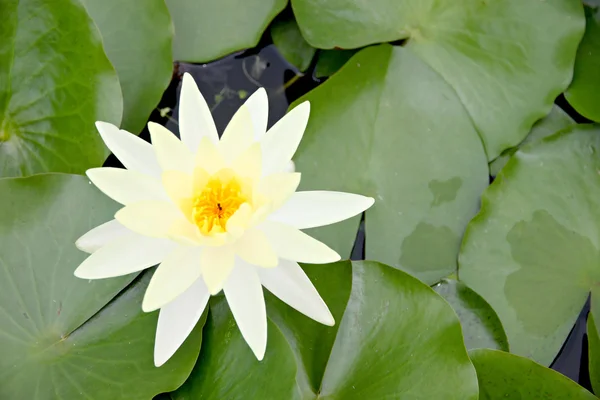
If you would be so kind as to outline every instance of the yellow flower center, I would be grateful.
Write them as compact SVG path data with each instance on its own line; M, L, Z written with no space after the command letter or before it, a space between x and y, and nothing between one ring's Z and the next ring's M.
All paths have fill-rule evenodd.
M203 234L207 235L211 233L225 232L227 222L232 215L237 211L242 204L248 201L244 193L242 184L235 176L225 180L220 177L212 177L207 183L200 193L193 199L192 216L193 220Z

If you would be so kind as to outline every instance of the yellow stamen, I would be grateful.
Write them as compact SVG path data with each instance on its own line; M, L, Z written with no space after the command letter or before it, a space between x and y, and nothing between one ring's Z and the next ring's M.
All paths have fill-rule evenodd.
M242 183L234 176L228 177L224 179L222 176L213 176L207 183L197 196L193 198L192 217L194 222L203 234L207 235L211 233L225 232L228 219L237 211L242 204L248 201L243 190Z

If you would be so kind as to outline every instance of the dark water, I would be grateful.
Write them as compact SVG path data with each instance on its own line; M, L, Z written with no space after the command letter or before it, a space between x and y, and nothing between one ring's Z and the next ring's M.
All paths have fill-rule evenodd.
M315 87L321 82L312 76L312 65L307 73L302 74L284 60L273 45L264 40L257 48L232 55L208 64L193 64L179 63L175 65L172 82L163 97L160 104L149 119L165 125L174 132L178 134L177 117L177 100L179 95L181 78L185 71L193 76L211 108L219 133L222 133L232 115L248 96L260 87L266 87L269 99L269 126L282 117L292 102ZM588 368L586 321L589 305L588 301L558 356L550 367L569 377L591 391ZM365 241L363 217L351 257L354 261L364 259L364 249ZM556 102L578 122L588 122L571 108L561 95ZM121 166L117 159L111 156L104 165L108 166ZM149 134L146 128L139 136L149 141Z

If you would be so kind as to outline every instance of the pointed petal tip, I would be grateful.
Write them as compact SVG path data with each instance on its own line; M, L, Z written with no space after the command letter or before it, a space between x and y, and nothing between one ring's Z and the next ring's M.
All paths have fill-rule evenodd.
M155 347L154 358L154 366L158 368L162 366L168 361L170 357L165 357L164 355L158 354L158 353Z

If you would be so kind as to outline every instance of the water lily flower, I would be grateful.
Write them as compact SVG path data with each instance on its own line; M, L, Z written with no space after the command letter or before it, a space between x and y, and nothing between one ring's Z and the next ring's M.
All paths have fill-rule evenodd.
M87 171L87 177L105 194L124 206L116 214L114 219L87 232L76 243L78 248L90 254L74 272L77 277L85 279L102 279L134 273L159 264L145 292L142 307L145 313L160 309L156 334L154 357L156 367L164 364L182 344L204 312L210 296L223 292L243 337L259 360L264 356L267 340L267 321L262 286L299 312L325 325L334 325L334 318L298 262L320 264L340 260L338 253L300 230L336 223L361 213L373 204L373 198L347 193L324 191L296 191L300 181L300 173L290 171L290 162L299 144L308 121L310 108L308 101L300 104L267 131L268 102L265 89L258 89L234 115L220 139L208 106L190 75L184 74L180 97L179 124L181 140L163 126L150 122L151 144L106 122L97 122L97 127L104 142L126 168L95 168Z

